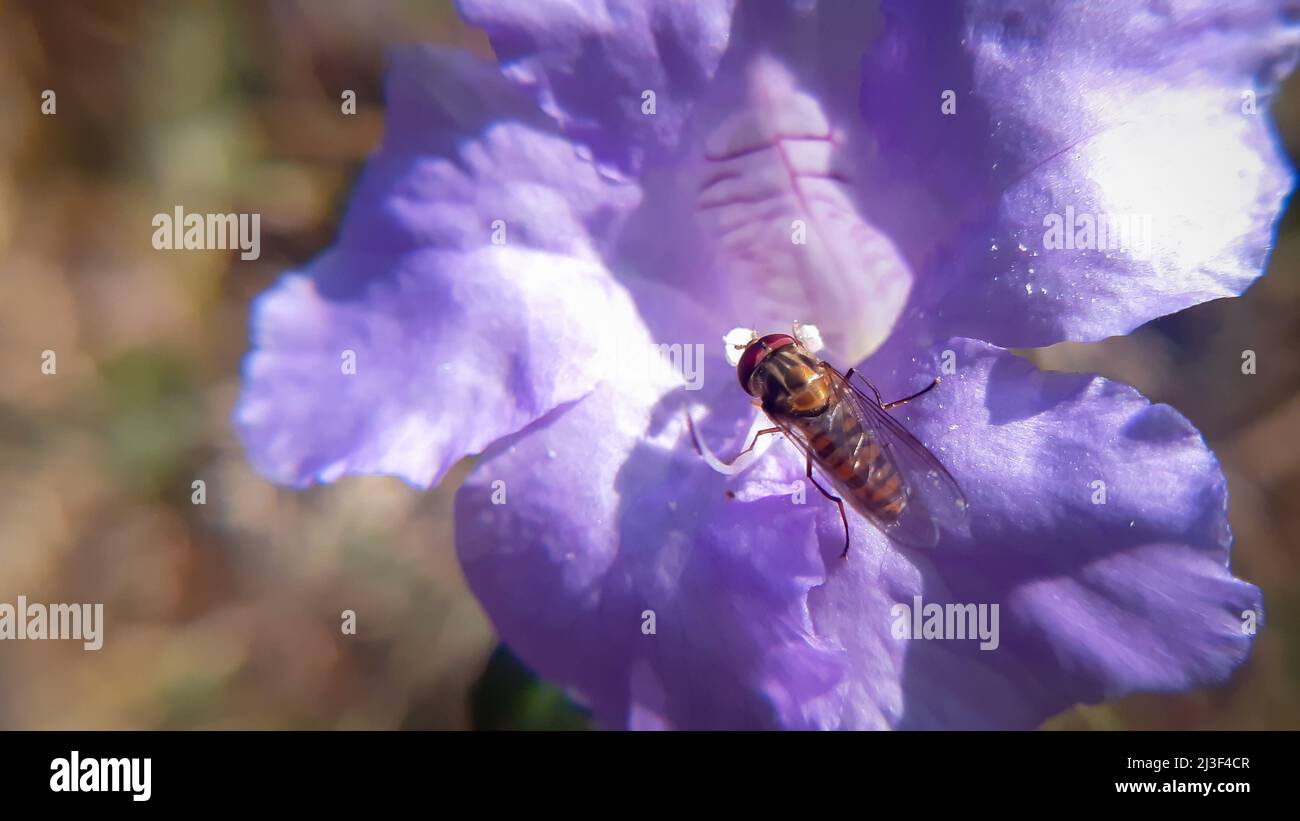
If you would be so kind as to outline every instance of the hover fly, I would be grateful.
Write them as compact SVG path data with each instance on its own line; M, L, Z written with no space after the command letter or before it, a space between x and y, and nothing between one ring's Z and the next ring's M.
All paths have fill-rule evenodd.
M752 450L761 436L782 432L805 452L807 477L822 494L838 505L845 531L844 558L849 552L849 531L844 501L895 541L907 546L928 547L937 543L941 529L960 529L966 514L966 499L956 482L940 461L887 411L922 396L939 384L938 378L919 392L889 403L882 402L878 390L851 367L845 374L813 355L821 346L815 327L795 324L792 334L728 334L726 342L741 385L775 426L757 431L752 442L728 466ZM831 494L813 475L814 463L840 495ZM870 397L850 381L856 375L873 392Z

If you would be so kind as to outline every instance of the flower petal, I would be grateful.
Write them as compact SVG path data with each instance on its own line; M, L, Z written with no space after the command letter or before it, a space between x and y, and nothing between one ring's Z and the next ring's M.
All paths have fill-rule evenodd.
M860 186L860 148L864 134L855 104L856 68L874 33L867 4L769 4L748 4L738 11L729 50L684 127L670 167L648 169L642 177L644 205L625 222L611 268L669 281L733 325L767 330L788 327L793 318L814 322L822 329L829 350L854 362L877 348L888 336L909 295L913 273L888 236L864 216L864 199L872 193Z
M875 33L877 22L868 4L765 3L741 6L733 19L730 6L670 3L506 4L473 0L461 4L469 20L486 28L511 77L532 91L572 139L594 148L596 160L637 174L645 195L640 208L620 224L608 265L617 275L663 279L736 324L785 328L792 319L815 317L830 348L855 361L870 353L887 337L908 296L912 274L888 237L862 217L864 191L855 172L862 127L856 105L857 67ZM659 89L654 111L642 108L642 91ZM678 87L665 101L660 77L666 76Z
M612 380L488 452L457 498L457 541L467 578L505 640L544 676L573 687L605 725L648 727L1029 727L1078 701L1095 701L1137 690L1175 689L1220 682L1250 651L1242 614L1260 607L1258 589L1230 576L1223 476L1196 432L1172 408L1149 404L1131 389L1097 378L1044 374L1006 352L970 340L952 340L958 371L927 397L894 412L947 463L971 497L972 534L948 539L933 551L902 551L859 516L851 516L853 549L848 562L838 558L843 535L835 509L810 488L801 493L802 459L788 444L776 447L742 478L724 477L705 468L689 446L675 411L683 399L655 378ZM979 641L906 641L895 638L896 606L923 603L999 605L997 648L981 651ZM892 394L918 367L887 352L867 364ZM1094 476L1107 483L1106 504L1094 505Z
M462 254L430 250L385 257L331 250L302 272L287 274L276 287L259 298L253 310L254 348L244 363L244 390L234 418L254 466L274 481L298 486L332 481L346 474L393 474L423 488L435 484L455 462L592 390L606 364L600 352L619 324L638 321L630 301L602 268L567 257L506 247Z
M456 504L457 547L466 577L505 642L544 677L573 688L606 726L694 727L818 726L820 712L833 712L844 654L820 648L811 638L803 597L821 578L809 512L778 496L750 503L727 497L728 478L711 471L691 448L683 420L684 403L693 400L661 359L602 382L592 393L490 449L459 492ZM746 406L732 377L729 391Z
M617 328L640 323L630 300L599 263L598 237L606 223L637 202L636 187L611 183L575 155L569 141L527 121L532 107L490 66L460 53L426 49L398 51L388 85L391 111L385 142L367 167L335 246L301 271L291 272L257 301L253 311L253 350L246 360L244 390L234 418L254 464L272 479L295 485L332 480L346 473L392 473L422 487L435 483L454 462L592 390L609 360L601 354Z
M641 202L638 186L608 179L577 155L572 144L490 64L458 50L421 47L395 49L387 84L387 124L382 146L370 160L351 200L338 245L341 250L368 253L398 253L432 247L469 251L502 246L530 248L587 259L600 259L609 229Z
M945 358L956 366L935 391L892 412L946 464L970 498L971 536L950 538L933 550L902 553L911 571L897 562L852 559L808 600L821 639L844 646L855 661L847 726L875 726L883 711L897 727L1031 727L1075 702L1095 702L1138 690L1173 690L1219 683L1248 656L1252 637L1243 627L1246 611L1260 612L1260 591L1230 575L1226 485L1217 463L1194 428L1170 406L1150 404L1132 389L1097 377L1041 373L1026 361L980 342L956 339L936 350L929 368L886 352L865 367L888 397L914 383L917 370L939 373ZM932 605L999 605L997 647L983 650L978 640L892 640L907 647L902 667L882 646L890 644L893 606L914 604L913 595ZM894 599L886 608L878 598L881 590Z
M715 294L712 301L726 315L744 319L765 330L785 327L794 319L813 321L825 332L828 349L855 361L876 350L889 335L909 295L913 274L888 237L861 218L855 201L851 172L838 161L851 134L835 126L818 99L798 87L789 68L762 53L744 65L739 91L725 92L731 85L724 81L711 94L723 92L714 110L726 115L699 119L707 131L692 169L699 181L693 200L684 211L693 217L702 276L694 279L696 292Z
M905 1L886 4L886 32L864 70L863 114L879 145L872 181L881 204L877 222L899 243L927 289L917 297L930 327L1014 347L1120 335L1152 319L1216 297L1239 295L1262 271L1284 200L1294 180L1266 112L1276 84L1292 64L1300 32L1282 2L1076 3L1072 2L921 4Z
M727 44L731 24L732 0L605 0L575 3L564 0L534 0L524 3L489 0L459 0L462 15L472 24L485 29L507 75L535 95L540 107L555 119L573 139L589 147L597 158L629 173L637 172L646 160L671 148L699 90L708 82ZM645 92L654 92L653 108L647 110Z

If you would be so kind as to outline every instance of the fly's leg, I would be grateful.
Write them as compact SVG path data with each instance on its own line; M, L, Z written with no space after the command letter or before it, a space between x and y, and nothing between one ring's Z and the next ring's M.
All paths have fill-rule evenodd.
M845 546L840 558L847 559L850 545L850 537L846 514L843 501L838 497L831 494L817 482L812 473L812 460L811 455L808 455L806 465L806 476L819 491L828 499L837 504L841 517L844 528L845 536Z
M757 431L749 445L729 461L720 463L729 467L733 465L743 456L754 448L761 436L776 433L781 433L782 429L778 427L772 427ZM705 449L700 440L691 416L688 411L685 415L688 429L694 445L698 452L704 455Z
M856 371L856 368L849 368L845 375L845 381L851 381L852 377L856 374L860 380L872 390L878 405L884 406L881 396L877 388L861 374Z
M850 379L855 375L872 390L877 402L885 411L904 404L925 394L937 386L940 382L940 378L935 378L928 386L913 394L898 400L888 403L884 403L878 390L875 386L854 368L850 368L845 375L846 380Z
M748 446L734 457L731 461L725 464L732 464L738 460L756 446L759 437L770 434L783 432L780 427L772 427L757 431L753 439Z
M883 409L888 410L906 403L923 395L939 385L940 380L937 376L930 384L921 390L911 395L895 401L882 405Z

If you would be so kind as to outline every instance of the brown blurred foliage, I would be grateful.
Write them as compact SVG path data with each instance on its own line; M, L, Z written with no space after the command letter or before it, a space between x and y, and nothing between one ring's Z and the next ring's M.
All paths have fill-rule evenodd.
M277 488L250 471L229 422L247 341L248 302L281 272L328 246L352 180L381 133L385 48L401 40L441 41L485 51L483 40L461 26L447 4L309 2L276 4L35 2L4 5L0 19L0 374L0 601L104 602L109 640L95 653L70 642L6 642L0 649L0 728L364 727L467 727L467 688L480 675L495 639L460 575L451 541L450 502L458 477L423 495L392 479L352 479L301 494ZM262 213L262 257L244 263L235 252L158 253L141 227L179 202L189 211ZM57 354L56 377L33 367L46 349ZM357 92L357 115L339 113L343 89ZM42 90L56 90L57 114L40 115ZM357 636L341 635L341 612L357 612ZM206 506L190 503L195 479L206 482Z

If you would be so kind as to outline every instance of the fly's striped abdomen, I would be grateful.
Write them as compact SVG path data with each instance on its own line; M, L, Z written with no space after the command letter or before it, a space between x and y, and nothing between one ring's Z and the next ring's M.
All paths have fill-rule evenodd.
M863 430L856 418L839 407L832 406L826 412L815 417L802 419L797 423L804 433L815 460L841 491L846 501L861 512L874 516L886 522L892 521L901 513L906 501L900 476L884 453L875 437Z

